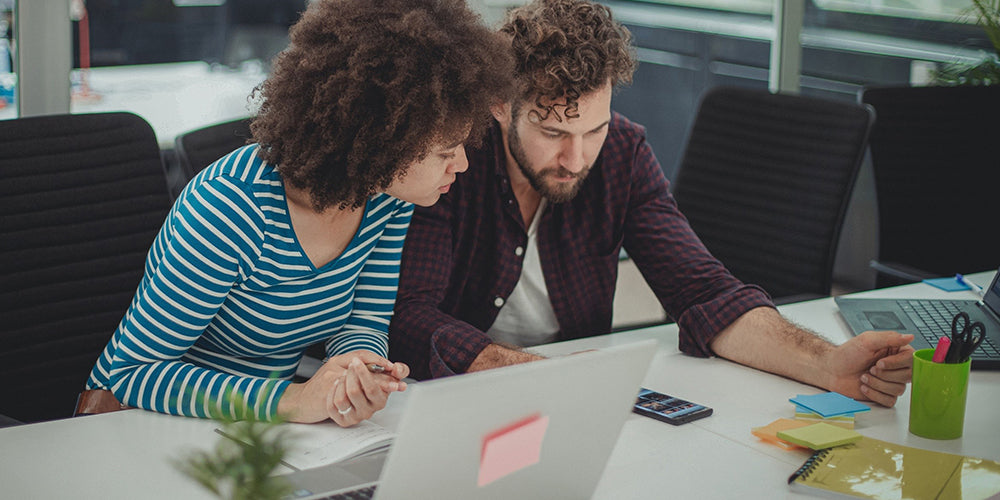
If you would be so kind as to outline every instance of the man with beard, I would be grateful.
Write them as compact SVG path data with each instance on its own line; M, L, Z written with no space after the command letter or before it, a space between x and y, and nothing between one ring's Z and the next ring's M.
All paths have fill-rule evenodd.
M783 319L764 290L736 279L702 245L677 207L660 167L644 137L644 129L609 109L613 87L630 82L635 67L628 31L611 17L608 7L581 0L539 0L510 12L501 31L510 38L520 95L492 108L495 122L485 144L469 152L470 169L436 206L416 209L402 258L399 292L390 331L390 356L410 364L416 378L437 377L540 359L520 347L609 333L619 254L625 248L669 315L678 322L680 351L697 356L717 356L847 395L892 407L911 376L912 336L889 332L867 332L838 346Z

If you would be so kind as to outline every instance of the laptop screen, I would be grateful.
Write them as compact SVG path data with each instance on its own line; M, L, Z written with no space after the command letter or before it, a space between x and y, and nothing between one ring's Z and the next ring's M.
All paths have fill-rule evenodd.
M983 298L983 301L988 307L994 315L1000 318L1000 271L998 271L993 280L989 288L986 292Z

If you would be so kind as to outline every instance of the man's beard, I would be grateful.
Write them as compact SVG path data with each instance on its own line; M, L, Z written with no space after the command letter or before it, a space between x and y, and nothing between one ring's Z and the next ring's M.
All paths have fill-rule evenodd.
M516 120L512 120L508 141L510 153L522 174L528 179L530 185L544 198L553 203L562 203L572 200L579 192L586 177L593 165L588 166L577 173L573 173L561 166L535 171L530 164L520 140L516 125ZM567 176L577 178L572 184L561 183L555 187L544 182L545 176Z

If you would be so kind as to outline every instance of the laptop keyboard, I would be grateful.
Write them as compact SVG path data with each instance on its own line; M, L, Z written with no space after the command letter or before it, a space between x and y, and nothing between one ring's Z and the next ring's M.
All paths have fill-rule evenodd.
M962 310L963 302L957 302L938 300L931 301L911 300L901 300L896 302L918 328L921 334L932 346L936 346L939 338L951 334L952 318ZM990 339L986 337L974 355L978 359L983 356L996 359L1000 357L1000 352Z
M377 485L371 485L366 487L355 490L333 494L329 496L322 497L317 500L370 500L373 496Z

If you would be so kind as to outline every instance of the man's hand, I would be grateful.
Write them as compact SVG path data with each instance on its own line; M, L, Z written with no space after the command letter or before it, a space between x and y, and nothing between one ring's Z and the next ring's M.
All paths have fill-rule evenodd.
M478 355L468 368L466 372L472 372L512 365L544 359L544 357L519 350L513 347L507 347L500 344L490 344Z
M825 371L830 374L831 380L826 384L826 388L856 399L869 400L887 407L893 407L898 397L903 394L912 375L913 349L909 344L913 339L913 335L905 335L890 331L867 331L830 350L825 357L824 364Z
M890 331L865 332L840 345L835 345L814 333L792 324L774 309L762 307L747 312L716 336L711 345L716 354L742 364L781 375L857 399L870 400L888 407L893 406L911 378L913 348L909 346L914 336Z

